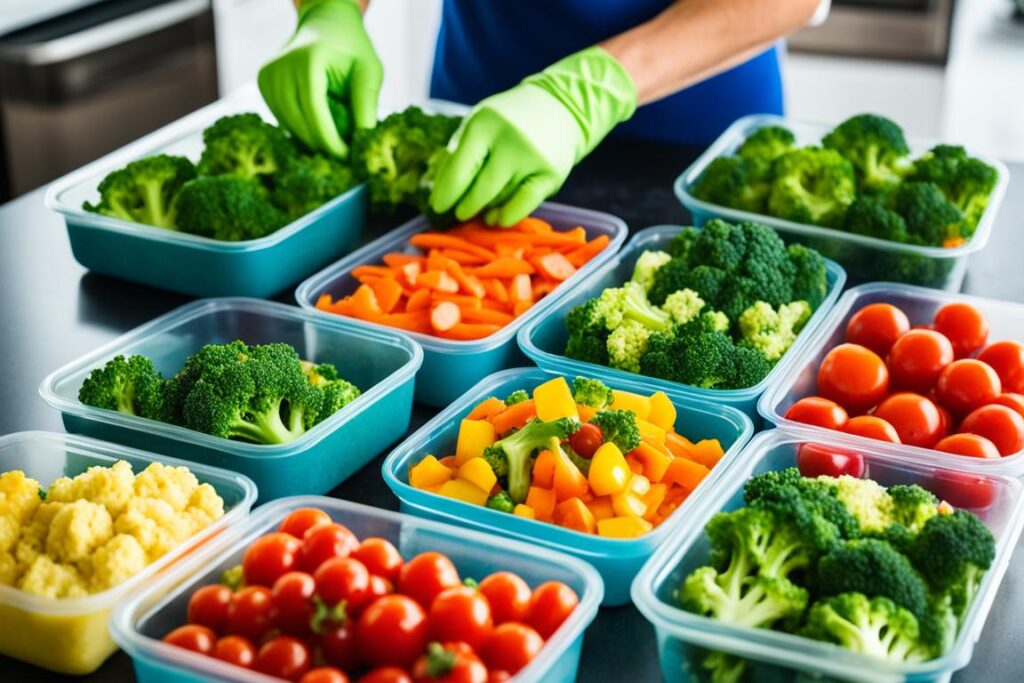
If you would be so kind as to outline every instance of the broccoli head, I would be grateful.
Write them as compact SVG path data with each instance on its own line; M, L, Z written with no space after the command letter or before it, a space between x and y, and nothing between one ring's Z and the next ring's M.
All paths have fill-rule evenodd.
M217 240L236 241L255 239L266 236L284 225L287 218L273 206L265 189L257 183L238 176L228 175L224 176L203 176L186 183L177 196L175 204L178 216L178 226L183 231Z
M186 157L161 154L132 162L106 176L99 185L100 202L93 204L85 201L82 208L87 211L152 226L173 229L177 227L176 209L174 200L180 189L189 181L196 177L196 169Z
M890 201L892 210L902 216L906 224L909 241L931 246L942 246L948 242L955 241L965 236L965 227L963 223L963 215L956 206L949 202L937 185L931 182L910 181L901 184L892 194Z
M711 559L714 566L724 569L737 561L734 556L738 553L747 555L742 562L756 568L757 573L762 577L793 579L793 573L809 566L814 557L812 547L804 542L804 530L790 511L777 507L747 506L731 512L725 512L714 515L705 528L711 543Z
M204 148L198 166L199 174L209 176L230 175L252 180L264 180L286 169L296 157L298 150L282 129L266 122L256 113L244 113L220 118L203 132Z
M817 251L801 244L792 244L787 247L787 254L794 271L791 287L791 299L806 301L810 306L812 310L816 310L824 300L828 292L827 270L824 257Z
M705 306L705 302L694 290L684 289L672 293L667 296L661 308L670 315L677 325L688 323L697 317ZM726 317L726 323L723 331L729 330L728 320Z
M341 377L335 365L328 363L315 364L302 360L301 365L310 384L322 393L322 402L320 414L320 419L326 418L360 396L361 392L355 385Z
M822 143L825 147L836 151L851 162L856 170L859 185L865 192L877 192L897 184L910 169L911 165L907 157L909 150L902 129L890 119L874 114L861 114L844 121L823 138Z
M627 318L622 324L617 327L607 337L608 363L610 367L633 373L640 373L640 358L647 352L649 339L652 333L651 329L640 323Z
M486 507L502 512L509 513L513 512L516 504L506 491L500 491L489 497L486 502Z
M483 455L498 477L507 481L505 489L514 502L521 503L525 500L530 486L532 469L535 458L534 454L537 450L546 448L551 438L566 439L580 426L568 417L550 421L532 420L521 429L514 432L485 449Z
M700 567L687 576L679 592L680 605L688 611L713 618L724 623L740 627L769 628L778 622L798 617L804 610L808 601L808 591L786 579L772 579L752 574L753 567L738 560L722 572L710 566Z
M84 404L100 408L152 419L161 419L163 414L163 394L164 382L162 377L149 359L138 355L127 357L118 355L106 363L103 367L94 369L84 381L79 391L78 398Z
M839 224L846 209L854 200L856 195L854 171L852 165L835 150L807 147L789 152L778 158L773 165L774 177L768 202L768 210L773 216L796 222L834 227Z
M860 532L858 520L836 495L836 487L826 478L809 479L802 477L796 467L784 470L764 472L747 480L744 490L744 500L749 505L776 506L788 511L804 529L805 537L820 552L829 551L843 539L856 538Z
M510 406L530 399L530 395L524 389L519 389L510 393L503 401L506 406Z
M590 423L600 429L605 442L611 442L624 454L628 453L640 445L641 437L636 415L631 410L605 409L598 412L591 418Z
M817 565L814 580L815 593L825 596L839 595L843 593L858 592L870 597L886 597L921 619L928 613L928 592L926 582L907 558L888 543L877 539L853 539L844 542L822 557Z
M600 380L582 377L576 377L573 381L572 388L574 401L578 404L601 409L609 407L614 399L611 389Z
M998 174L996 170L978 159L968 156L965 149L959 146L939 145L918 159L910 179L935 183L964 216L970 232L974 230L988 205L989 198L998 180Z
M628 281L619 288L606 288L598 298L596 313L604 320L605 326L611 331L623 324L626 320L631 320L642 325L652 331L663 331L669 329L671 325L670 315L650 302L643 287L635 282Z
M895 523L905 527L912 535L920 532L926 522L938 514L939 500L930 492L917 485L893 485L888 488L888 494L892 502L892 516Z
M701 230L693 226L684 226L670 241L667 250L672 257L682 259L688 263L690 250L699 238L701 234Z
M638 258L635 264L631 280L642 286L648 292L653 284L656 271L671 260L672 256L665 251L649 250L643 252Z
M746 158L739 156L720 156L710 162L693 187L694 196L704 201L754 213L763 212L770 189L770 162L759 158Z
M600 365L608 365L609 359L607 345L609 331L600 312L597 298L593 298L570 310L566 318L566 328L568 334L565 353L567 357Z
M930 658L930 651L921 645L918 619L910 612L884 597L869 598L859 592L851 592L823 599L813 604L809 611L806 625L799 633L804 636L837 644L852 651L879 658L897 662L917 662Z
M275 176L271 199L275 206L291 219L297 218L308 213L352 188L357 182L353 170L345 164L320 154L298 156L287 169Z
M759 160L770 162L794 148L796 143L795 136L790 130L780 126L766 126L751 133L740 146L735 153L742 158Z
M876 197L868 196L861 196L854 201L847 210L843 220L843 228L846 232L898 242L908 242L907 225L902 216L889 208L883 201Z
M810 305L803 301L796 301L780 306L777 310L767 303L759 301L744 311L738 320L741 337L740 343L759 352L769 361L776 361L788 350L811 315Z

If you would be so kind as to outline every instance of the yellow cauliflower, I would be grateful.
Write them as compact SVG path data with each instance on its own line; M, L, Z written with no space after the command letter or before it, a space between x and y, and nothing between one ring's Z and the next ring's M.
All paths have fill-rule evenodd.
M199 482L191 472L185 467L170 467L154 461L144 471L135 477L134 488L135 496L152 498L165 501L178 511L183 511L187 506L193 491L199 486Z
M0 553L0 584L7 585L14 585L18 577L18 566L16 558L12 552Z
M83 597L89 594L87 585L77 570L74 566L54 562L51 558L45 555L39 555L22 577L18 584L19 588L26 592L50 598L66 598Z
M126 534L118 534L97 550L91 558L90 587L92 592L101 592L120 584L144 569L148 563L146 552L134 537Z
M102 505L84 500L77 500L63 505L53 520L48 531L46 543L46 553L60 561L72 563L87 559L95 549L107 542L113 535L113 521L107 509Z
M29 524L23 528L21 536L15 550L15 556L18 562L20 571L24 572L36 559L40 555L44 553L49 528L53 520L65 504L46 500L39 505Z
M116 518L123 511L134 494L134 477L131 466L125 461L118 461L111 467L97 466L91 467L73 479L62 478L52 485L47 499L62 502L72 502L78 500L84 500L103 505L107 510L112 518Z
M180 514L167 501L151 498L134 498L129 504L126 510L115 522L115 532L133 536L146 552L150 562L156 560L191 535L191 524L186 516Z
M223 516L224 512L224 502L211 485L204 483L196 488L189 499L188 506L185 512L191 523L193 533L199 532Z
M21 528L36 510L40 502L39 494L40 486L38 482L28 477L21 471L10 471L0 475L0 553L4 553L13 549L18 540Z

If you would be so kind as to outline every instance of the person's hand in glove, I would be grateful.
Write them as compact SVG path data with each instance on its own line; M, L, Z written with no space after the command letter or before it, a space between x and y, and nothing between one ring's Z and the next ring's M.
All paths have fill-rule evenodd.
M561 187L574 165L590 152L616 124L631 117L637 105L637 90L631 77L620 63L601 47L592 47L565 58L509 90L484 99L472 109L448 144L449 153L437 170L430 199L431 208L441 214L454 208L456 218L462 222L484 211L484 222L508 227L518 222Z
M347 102L356 128L372 128L376 122L378 97L382 80L382 67L364 27L360 5L357 0L304 0L298 10L298 23L296 31L277 56L262 68L258 77L259 88L269 108L279 122L310 148L323 151L338 157L345 157L349 151L331 109L342 112L341 103Z

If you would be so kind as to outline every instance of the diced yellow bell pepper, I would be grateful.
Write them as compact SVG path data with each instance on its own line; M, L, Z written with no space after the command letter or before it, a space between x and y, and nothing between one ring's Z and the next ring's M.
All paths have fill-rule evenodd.
M643 475L634 474L628 483L627 490L641 497L645 495L650 490L651 484L649 480Z
M439 462L435 455L429 455L411 468L409 472L409 482L412 487L418 489L426 489L444 484L452 478L451 470Z
M536 519L536 515L534 510L528 506L523 504L517 504L513 510L513 514L519 516L530 519Z
M641 438L659 444L665 444L666 430L649 421L642 419L638 419L637 422Z
M629 410L635 413L638 419L648 420L651 410L651 406L649 398L641 395L629 392L617 390L612 390L613 396L613 402L610 408L617 410Z
M612 442L605 442L595 453L592 459L588 477L588 481L594 494L598 496L615 494L624 490L632 474L629 466L620 450Z
M453 479L443 484L438 492L440 495L476 505L485 505L489 496L489 492L479 488L474 484L464 479Z
M651 524L639 517L627 516L625 517L614 517L598 521L597 523L598 535L611 538L634 538L642 535L648 532L653 528Z
M615 513L610 496L601 496L594 499L587 504L591 512L597 521L614 517Z
M649 400L651 409L648 420L659 427L663 430L668 431L674 428L677 417L677 412L675 407L667 395L663 392L659 392L653 393Z
M472 483L482 490L489 492L492 490L497 480L497 478L488 462L483 457L476 457L467 461L460 466L458 472L458 477Z
M535 403L538 419L545 421L549 421L561 418L568 418L579 421L579 414L570 388L564 377L557 377L536 387L533 393L533 398Z
M486 420L473 420L465 419L461 421L456 448L456 464L460 466L471 459L482 456L484 449L494 444L496 440L495 428L491 422Z
M611 496L612 505L617 517L625 517L632 516L639 517L643 517L647 511L646 505L638 495L628 490Z

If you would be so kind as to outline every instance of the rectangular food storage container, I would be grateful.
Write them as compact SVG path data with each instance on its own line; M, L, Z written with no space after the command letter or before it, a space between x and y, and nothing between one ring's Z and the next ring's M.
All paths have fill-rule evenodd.
M546 319L556 298L580 285L585 278L614 256L627 237L627 226L622 220L611 215L547 202L532 214L550 222L556 230L568 230L578 226L585 227L588 240L606 234L610 239L609 245L582 268L550 294L496 333L484 339L472 341L453 341L415 332L407 332L424 349L424 360L416 390L416 401L434 407L441 407L450 403L481 379L492 373L521 364L525 360L514 340L517 331L533 321ZM379 264L383 256L390 252L418 253L418 249L408 244L409 237L428 229L426 218L419 217L354 252L303 282L298 288L295 295L299 305L319 316L333 318L339 316L315 309L318 298L325 292L336 298L351 294L359 284L349 273L359 264ZM379 329L383 326L358 320L352 320L357 324Z
M281 499L265 506L190 561L156 579L117 607L111 626L112 635L132 658L139 683L168 683L223 680L241 683L276 680L208 657L166 645L159 640L172 629L185 623L188 598L197 587L218 581L222 571L240 563L246 548L257 538L276 529L286 515L297 508L312 507L324 510L336 521L347 526L357 537L376 536L390 540L407 560L424 551L443 552L453 561L461 576L481 580L494 571L505 570L519 574L532 588L548 580L559 580L570 586L579 596L579 606L548 641L537 657L511 680L520 682L533 681L567 682L575 680L583 641L583 632L596 615L603 591L601 579L591 567L573 558L535 546L336 499L308 496Z
M846 325L854 313L871 303L889 303L901 309L908 317L912 326L931 323L938 309L949 303L959 301L969 303L983 313L989 324L989 340L1014 339L1024 341L1024 305L1015 303L951 293L903 284L881 282L857 286L847 291L832 309L803 352L786 363L777 380L761 398L757 408L764 420L779 426L835 432L785 419L786 412L799 399L816 394L817 372L825 356L831 349L845 340ZM997 459L976 458L944 453L916 446L901 445L897 447L916 460L940 466L954 466L982 473L1001 473L1024 478L1024 451ZM846 435L858 444L873 444L878 442L864 437Z
M707 679L701 663L710 652L723 653L746 670L736 673L736 680L775 681L834 679L875 683L882 681L944 681L968 663L1024 523L1024 508L1020 481L999 475L974 475L962 470L920 463L888 445L862 446L843 437L785 430L771 430L754 437L731 470L728 483L718 487L695 515L692 524L678 534L646 564L632 585L632 596L640 612L654 625L663 677L668 682ZM982 487L986 495L973 497L974 506L962 495L961 505L978 515L992 531L996 542L995 561L986 573L953 647L940 658L914 664L889 662L849 651L839 646L773 630L733 627L679 608L675 593L688 573L708 562L709 546L703 527L718 512L741 508L743 485L750 476L795 466L799 449L807 442L862 454L866 467L866 475L883 485L917 484L934 491L941 497L958 485Z
M366 218L366 194L361 184L265 237L245 241L231 242L125 221L83 210L82 202L98 200L97 187L106 174L132 161L160 153L183 155L197 162L202 150L202 131L220 117L245 112L256 112L269 121L274 121L254 87L203 108L52 183L45 197L46 205L64 216L71 248L77 261L89 270L193 296L246 296L265 298L278 293L350 250L358 243Z
M521 540L572 555L588 562L598 570L605 584L604 606L628 604L630 582L653 551L687 524L706 496L717 487L753 431L752 423L744 414L732 408L713 405L672 395L678 413L676 431L689 439L719 439L726 454L676 512L648 534L634 539L611 539L583 533L452 499L414 488L408 484L409 469L429 453L441 457L454 453L460 421L479 402L490 396L504 397L518 388L531 392L537 386L552 379L553 375L538 369L518 368L497 373L483 380L403 442L386 458L382 469L385 482L399 498L402 510L415 515L481 530L494 535ZM616 379L606 381L611 388L648 394L658 390L646 384ZM575 375L565 378L571 382Z
M360 327L347 321L318 318L295 307L265 301L232 298L196 301L154 320L52 373L43 382L39 391L48 404L61 411L66 430L221 467L248 475L258 484L261 503L287 495L328 492L404 434L410 421L415 373L421 362L422 352L410 339L393 331ZM88 406L78 400L79 389L90 372L117 355L139 354L150 358L164 377L174 376L187 358L205 345L228 343L239 338L249 344L281 342L293 345L304 360L335 363L343 377L356 384L362 395L288 445L261 445L220 438L174 425Z
M169 466L187 466L201 483L209 483L224 501L225 513L223 517L125 582L104 592L81 598L55 599L27 593L0 583L0 653L64 674L88 674L98 668L118 647L108 633L108 619L114 605L148 579L170 569L247 515L256 496L256 488L248 478L229 471L151 454L79 436L41 432L21 432L0 437L0 473L19 470L46 487L61 476L73 477L94 466L110 466L119 460L127 461L137 475L155 460Z
M566 317L571 309L600 294L606 288L620 286L631 277L637 259L646 250L665 250L682 228L673 226L656 226L638 232L618 255L566 295L559 298L544 315L533 319L523 327L518 336L519 345L525 354L542 369L559 374L592 376L603 379L640 382L651 391L661 390L669 394L733 407L757 420L756 404L759 397L780 375L780 367L787 357L800 355L838 297L845 281L845 272L836 263L826 260L828 294L809 320L793 345L786 354L761 382L748 388L732 390L705 389L640 375L566 357Z
M758 114L738 119L688 168L675 180L674 189L679 200L692 215L695 224L700 225L712 218L721 218L732 222L750 220L769 225L781 233L786 239L804 243L843 265L852 284L880 280L894 280L952 291L959 291L967 269L968 256L984 248L988 241L1009 179L1009 171L1002 161L971 153L997 170L999 177L987 207L972 237L962 245L954 248L917 246L849 233L841 230L789 221L764 214L751 213L703 201L693 195L693 188L708 165L719 156L733 153L752 132L767 126L783 126L794 132L798 145L817 145L834 126L792 120L774 115ZM912 156L918 156L940 143L934 141L909 139Z

